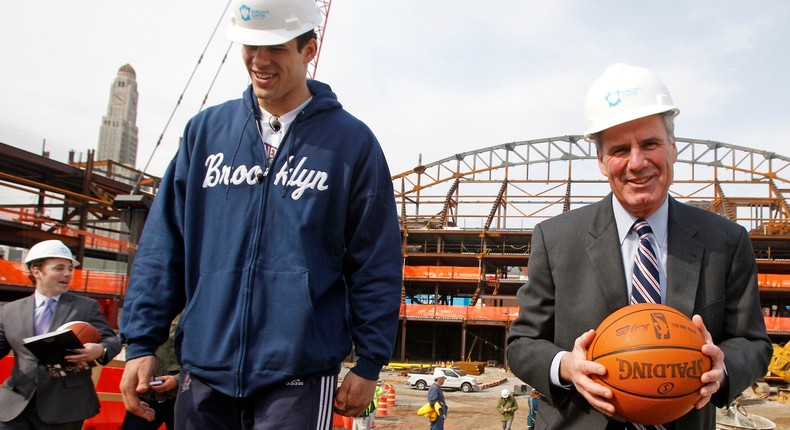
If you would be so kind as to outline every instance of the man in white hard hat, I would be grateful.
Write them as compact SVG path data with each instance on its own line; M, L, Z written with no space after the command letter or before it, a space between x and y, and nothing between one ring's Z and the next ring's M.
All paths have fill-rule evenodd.
M99 413L99 401L95 391L88 366L77 366L64 375L60 372L50 372L24 344L23 339L53 331L65 323L73 321L88 322L99 330L102 340L98 343L86 343L83 348L65 357L68 361L76 363L97 361L104 365L120 352L120 341L102 313L96 300L69 293L68 287L72 277L73 268L79 264L67 247L60 240L47 240L39 243L30 248L25 260L35 289L33 295L0 306L0 359L13 350L14 354L14 363L11 375L0 387L0 429L46 429L81 430L84 420Z
M663 82L650 70L624 64L611 65L589 89L585 103L585 138L596 144L599 168L608 179L612 193L601 201L569 212L538 224L534 229L529 264L529 282L517 292L521 311L508 336L508 357L514 374L543 394L535 429L645 429L706 430L715 428L715 406L725 406L765 373L772 351L761 312L756 277L756 264L747 230L721 216L677 202L668 193L678 152L674 136L674 118L679 112ZM701 351L710 357L713 369L701 375L700 399L692 410L674 422L655 426L639 426L616 417L610 388L593 382L589 375L603 375L606 371L603 365L586 360L586 352L602 319L624 306L639 302L664 303L693 318L694 323L707 339Z
M497 403L497 410L500 415L500 419L503 430L509 430L511 429L515 414L519 407L517 401L508 389L502 389L500 398Z
M331 429L333 409L345 416L359 416L371 402L381 367L389 361L395 344L402 278L399 229L391 176L380 145L368 127L345 111L327 84L305 78L309 63L317 54L315 29L323 20L314 0L233 0L229 39L242 45L242 55L251 83L241 98L207 109L193 118L184 131L184 142L165 174L145 226L130 279L121 324L122 339L128 343L126 370L121 385L127 410L151 418L152 410L137 395L146 391L154 368L154 350L167 339L170 320L183 309L176 337L176 347L182 367L181 386L175 406L177 429ZM353 347L357 360L336 390L341 363Z

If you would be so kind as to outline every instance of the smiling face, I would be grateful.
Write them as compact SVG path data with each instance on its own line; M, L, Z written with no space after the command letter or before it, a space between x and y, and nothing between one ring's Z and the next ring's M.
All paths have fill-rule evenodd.
M73 264L71 260L62 258L48 258L40 265L32 265L30 274L34 277L36 290L44 296L51 297L60 295L68 291L68 287L72 277L73 268Z
M677 159L677 149L666 128L663 117L657 114L635 120L606 129L600 133L601 148L598 154L599 168L608 181L615 197L628 212L637 217L644 218L656 211L663 203L673 179L673 165Z
M309 62L314 58L317 48L316 40L312 39L299 51L297 39L293 39L285 44L269 46L259 46L243 45L242 56L252 82L253 89L261 107L268 112L275 115L282 115L291 111L300 105L311 96L306 83L306 75Z

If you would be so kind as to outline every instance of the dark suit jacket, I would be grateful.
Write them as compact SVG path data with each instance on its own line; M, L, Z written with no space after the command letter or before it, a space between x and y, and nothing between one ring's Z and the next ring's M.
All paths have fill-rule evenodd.
M610 195L601 201L542 222L534 229L528 270L529 280L517 293L521 312L512 325L508 338L508 361L515 375L545 395L538 412L537 429L604 429L609 419L596 410L574 389L566 390L550 382L550 364L557 352L572 350L576 338L589 329L594 329L610 313L628 304L627 287ZM714 341L724 352L728 381L712 399L715 406L725 406L765 372L772 354L772 345L767 335L760 306L756 275L756 265L750 240L744 228L715 214L680 203L670 197L669 202L666 304L691 317L694 313L701 316ZM710 404L701 410L693 410L676 422L676 430L715 429L715 407Z
M0 308L0 358L8 354L10 350L14 351L15 358L11 376L0 386L0 422L7 422L17 417L34 397L39 418L43 421L51 424L80 421L95 415L99 412L99 402L91 378L91 372L85 372L56 379L51 378L44 367L23 344L22 339L34 335L34 313L35 301L32 295L6 304ZM107 353L98 361L103 365L120 352L120 341L100 310L96 300L69 293L61 295L50 327L55 328L69 321L85 321L96 327L100 332L102 337L101 344L107 349Z

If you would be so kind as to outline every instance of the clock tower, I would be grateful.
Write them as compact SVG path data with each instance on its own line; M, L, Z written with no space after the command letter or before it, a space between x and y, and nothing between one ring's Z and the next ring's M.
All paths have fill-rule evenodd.
M111 160L135 168L136 162L138 139L138 130L136 124L137 105L138 97L136 78L136 72L129 64L125 64L119 69L110 91L110 97L106 114L102 119L97 155L97 161L104 160Z

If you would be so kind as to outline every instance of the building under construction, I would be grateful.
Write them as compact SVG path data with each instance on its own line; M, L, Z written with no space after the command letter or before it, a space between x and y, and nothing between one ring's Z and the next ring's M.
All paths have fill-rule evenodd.
M609 193L609 186L598 170L595 147L578 136L563 136L509 143L458 154L394 175L393 180L401 227L404 273L400 324L394 360L416 362L473 360L506 364L505 340L508 326L517 315L516 291L526 281L532 229L542 220L601 199ZM111 323L116 323L122 309L128 270L147 211L157 192L158 179L117 163L94 161L90 152L87 161L63 163L0 143L0 191L14 201L0 206L0 244L6 255L0 261L0 301L9 301L33 292L21 261L25 249L42 240L59 239L72 248L83 266L75 272L71 289L97 299ZM676 200L717 213L744 226L749 232L758 264L760 293L769 334L779 343L790 337L790 209L786 194L790 192L790 158L778 154L715 142L679 138L674 183L669 192Z

